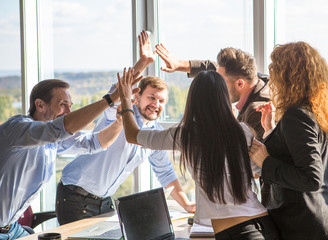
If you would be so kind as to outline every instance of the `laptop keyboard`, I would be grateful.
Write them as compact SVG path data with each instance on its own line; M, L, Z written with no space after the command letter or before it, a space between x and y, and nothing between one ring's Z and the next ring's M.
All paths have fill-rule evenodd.
M97 236L98 237L106 237L110 238L108 237L115 239L120 239L122 237L122 233L120 228L115 228L117 229L112 229L103 233L102 234Z

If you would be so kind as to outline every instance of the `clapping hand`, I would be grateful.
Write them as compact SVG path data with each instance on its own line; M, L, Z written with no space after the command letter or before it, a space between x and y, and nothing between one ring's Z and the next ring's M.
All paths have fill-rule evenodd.
M265 131L268 131L274 128L275 126L275 108L272 103L273 102L268 102L270 103L263 104L256 108L258 109L255 110L263 112L262 113L261 118L261 124Z
M141 80L142 76L141 76L136 79L133 77L137 75L135 74L134 73L134 69L130 68L126 72L126 68L124 68L122 77L121 78L118 72L117 74L118 82L119 86L118 89L121 101L128 99L131 100L132 95L135 93L140 91L140 89L138 88L132 89L132 86L137 82Z
M175 57L166 49L162 43L156 45L156 52L164 62L166 65L166 67L161 67L161 70L169 73L177 71L179 67L179 60L175 59Z
M140 60L145 62L149 64L155 61L156 57L156 51L152 51L150 38L145 30L144 30L138 35L140 54Z

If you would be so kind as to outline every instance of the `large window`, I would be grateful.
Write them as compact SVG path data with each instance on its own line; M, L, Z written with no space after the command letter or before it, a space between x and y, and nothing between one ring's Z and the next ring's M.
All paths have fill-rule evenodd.
M253 9L252 1L248 0L244 1L235 0L231 1L219 1L205 0L200 2L184 0L177 1L173 0L159 1L158 14L159 12L159 25L158 29L159 37L159 42L163 43L170 52L178 59L190 60L199 59L216 61L216 57L221 48L230 47L239 48L248 52L253 53ZM170 73L160 72L161 76L166 80L170 88L169 100L166 111L165 120L170 121L176 121L182 118L187 91L192 79L188 79L186 73Z
M165 0L159 1L158 10L159 17L158 30L159 40L177 59L190 60L209 60L216 61L216 57L221 48L230 47L239 48L253 54L253 5L251 0L243 1L236 0L230 1L219 1L205 0L200 2L184 0L177 1L173 0ZM159 71L162 78L166 81L169 86L169 98L163 121L176 122L180 120L184 112L186 98L189 86L192 80L188 78L186 73L177 72L173 73L168 73ZM185 178L181 176L179 165L179 154L175 154L175 162L171 151L170 157L183 188L191 200L194 200L194 184L189 173L186 173Z
M275 44L282 44L294 41L303 41L307 42L312 46L316 48L322 56L328 59L328 34L327 36L328 28L327 15L328 1L322 0L311 1L301 0L280 0L276 2L276 27Z
M70 1L64 0L44 0L39 2L39 11L40 21L39 25L40 67L41 80L49 78L57 78L67 81L70 85L70 91L73 103L72 110L78 109L93 102L97 101L108 91L112 84L116 82L116 73L122 71L123 67L132 65L132 17L131 2L116 0L109 1L103 0L97 0L93 1L83 0ZM73 160L77 155L63 154L58 156L56 164L56 184L60 180L62 171L66 164ZM132 174L122 185L117 192L118 196L129 194L134 191L134 179ZM95 125L96 120L88 126L84 131L92 131ZM56 189L54 188L51 193L51 199L54 199Z
M0 65L0 124L7 120L11 116L18 114L22 112L22 104L21 81L21 72L20 49L20 32L19 9L19 1L1 1L0 4Z

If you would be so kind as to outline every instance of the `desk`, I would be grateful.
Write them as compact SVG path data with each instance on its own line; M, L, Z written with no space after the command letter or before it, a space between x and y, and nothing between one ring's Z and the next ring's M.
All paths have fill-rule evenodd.
M62 239L63 240L68 239L66 238L76 232L80 231L98 222L100 222L104 221L109 217L113 216L116 213L112 212L111 212L94 217L85 219L70 223L42 232L43 233L48 232L56 232L61 233ZM183 237L187 238L189 237L190 227L187 223L187 219L179 219L181 220L176 220L172 221L176 237ZM19 239L22 240L36 240L38 239L38 235L42 233L40 233L41 232L21 238ZM194 238L196 240L201 240L205 238ZM212 238L207 238L206 239L214 239Z

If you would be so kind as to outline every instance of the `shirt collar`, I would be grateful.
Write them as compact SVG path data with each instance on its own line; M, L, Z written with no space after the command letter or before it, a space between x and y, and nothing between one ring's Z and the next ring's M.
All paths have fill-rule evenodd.
M155 126L156 120L152 121L148 121L148 122L144 124L144 120L138 109L136 105L133 105L133 109L135 114L135 119L136 117L137 124L141 129L145 128L149 129L148 128L152 129L156 127Z

